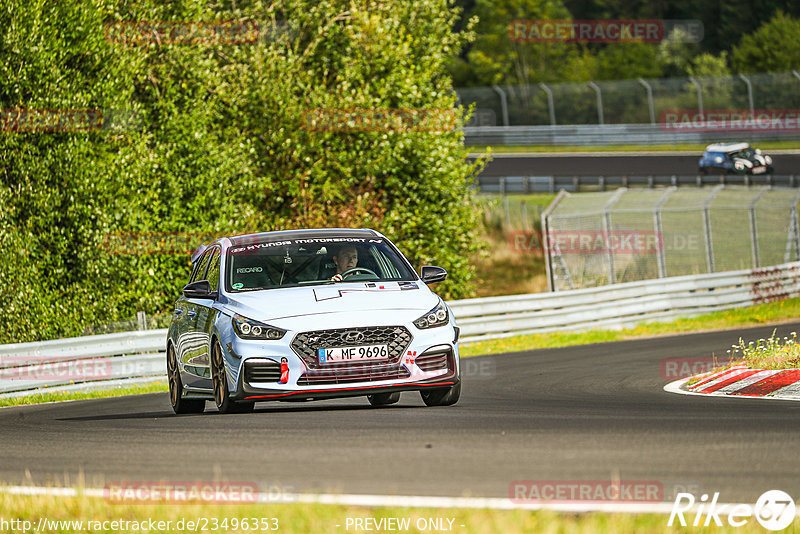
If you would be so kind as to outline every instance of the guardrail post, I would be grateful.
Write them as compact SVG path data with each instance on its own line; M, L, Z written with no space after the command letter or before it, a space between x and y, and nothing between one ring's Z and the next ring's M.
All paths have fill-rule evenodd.
M790 187L794 187L796 186L795 181L795 176L793 173L791 176L790 174L789 184L790 182Z
M654 189L654 179L653 175L648 175L648 188L650 189Z
M598 125L604 125L603 107L602 98L602 93L600 88L594 81L590 81L587 85L595 91L596 95L597 108L598 118Z
M549 181L549 193L554 195L555 191L555 177L551 175L551 176L547 177L549 178L548 183Z
M544 83L538 83L539 87L545 92L547 98L549 114L550 122L551 126L555 126L556 124L553 96L552 90Z
M137 311L137 316L138 330L142 331L147 330L147 324L146 315L144 311L139 311L138 313Z
M580 178L577 176L573 176L573 187L575 192L579 192L580 184Z
M598 186L600 191L605 191L605 180L604 176L599 176L598 179Z
M523 186L525 194L528 194L529 192L529 178L528 176L524 176L523 179Z
M645 89L647 94L649 111L651 125L655 125L656 123L655 119L654 104L652 90L650 84L640 77L641 78L637 78L637 82L642 85Z
M509 197L505 194L503 198L504 200L504 209L506 226L507 230L510 230L511 228L510 210L509 203Z
M507 102L507 97L505 92L500 86L496 85L492 85L492 89L500 96L501 112L503 122L503 126L509 126L509 118Z

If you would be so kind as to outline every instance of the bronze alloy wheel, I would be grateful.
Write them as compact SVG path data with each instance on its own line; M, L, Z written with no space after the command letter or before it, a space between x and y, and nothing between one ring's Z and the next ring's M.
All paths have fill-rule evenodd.
M167 351L167 371L169 387L170 400L173 410L176 414L197 413L202 413L205 408L205 400L199 399L187 399L183 398L183 387L179 369L177 363L174 347L170 344Z
M212 368L212 381L215 403L220 413L236 413L251 412L254 407L254 403L238 403L231 399L228 389L227 378L227 372L225 368L224 361L219 343L215 341L213 345L211 366Z

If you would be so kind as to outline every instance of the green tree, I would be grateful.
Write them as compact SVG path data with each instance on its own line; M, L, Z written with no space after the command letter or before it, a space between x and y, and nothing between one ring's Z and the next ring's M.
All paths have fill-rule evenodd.
M178 234L195 246L207 235L321 226L374 227L394 240L415 264L440 264L451 274L437 289L447 298L471 295L472 255L480 247L468 178L482 165L467 163L460 118L430 130L316 131L309 127L308 112L323 109L410 109L451 117L456 99L444 64L463 47L465 35L451 31L458 15L446 0L395 1L380 3L340 0L282 0L274 5L260 2L214 5L188 0L169 4L109 2L12 0L0 8L1 100L3 109L118 109L137 113L140 127L94 132L3 133L0 139L0 245L11 252L0 258L0 276L12 283L3 286L4 313L0 318L0 343L79 334L86 327L130 317L138 309L152 314L167 311L188 276L188 254L155 253L157 234ZM203 21L216 24L232 20L257 21L264 30L277 26L288 31L263 32L258 41L233 45L215 42L123 44L105 38L104 24L116 21Z
M800 68L800 41L797 37L800 32L800 19L794 18L779 11L767 22L763 24L752 34L743 36L739 43L731 50L731 64L734 71L743 73L758 72L780 72Z

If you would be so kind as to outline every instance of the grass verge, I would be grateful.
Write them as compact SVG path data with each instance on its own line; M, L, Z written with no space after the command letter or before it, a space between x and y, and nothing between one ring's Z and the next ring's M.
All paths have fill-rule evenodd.
M670 322L661 322L643 323L633 328L617 330L592 330L581 332L557 332L527 335L467 343L462 343L460 350L461 356L471 356L538 349L617 341L651 336L760 325L800 317L800 297L775 302L699 315L694 317L680 318Z
M696 152L700 155L709 143L704 144L681 144L659 145L613 145L591 146L501 146L467 146L468 150L472 153L485 153L490 150L494 153L559 153L582 152L664 152L687 151ZM755 143L755 147L768 151L797 149L799 144L795 141L774 141L772 142Z
M4 398L0 399L0 407L43 403L50 402L99 398L151 393L168 391L168 387L165 380L163 383L156 383L111 389L86 392L71 392L67 393L49 392L44 392L17 398Z
M254 504L226 505L190 504L173 505L167 504L113 504L102 498L82 497L23 496L0 493L0 509L7 511L6 524L0 521L0 533L20 532L22 528L12 528L11 518L36 528L41 518L47 521L39 532L243 532L320 533L364 531L355 527L354 519L370 519L377 521L393 518L409 521L405 532L433 532L452 528L453 532L477 533L568 532L572 533L627 532L647 533L682 532L686 529L667 527L668 515L656 514L619 514L599 513L569 514L544 511L386 507L362 507L314 504ZM712 532L764 532L753 517L742 527L732 529L722 517L724 527L714 527ZM253 521L257 519L260 527L262 518L266 519L267 529L252 529ZM430 528L430 519L442 521L443 529ZM196 525L200 521L199 529L189 528L189 521ZM272 529L273 519L277 519L277 529ZM121 521L113 529L111 521ZM694 520L692 515L685 518L688 522ZM793 526L800 525L796 519Z

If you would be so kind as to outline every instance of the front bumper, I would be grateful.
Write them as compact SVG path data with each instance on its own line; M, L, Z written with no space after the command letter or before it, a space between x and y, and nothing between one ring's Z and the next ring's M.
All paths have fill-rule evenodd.
M460 368L456 328L452 322L446 326L424 330L413 329L413 336L398 361L388 363L362 364L317 365L312 369L307 358L300 357L290 346L297 333L290 332L283 341L266 343L240 340L227 348L225 356L235 377L235 384L230 384L231 398L238 401L251 402L274 400L297 401L358 396L403 391L415 391L453 387L460 383ZM245 371L245 365L279 366L282 359L288 366L288 376L285 383L280 383L276 373ZM405 325L411 331L411 325Z

